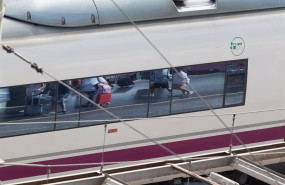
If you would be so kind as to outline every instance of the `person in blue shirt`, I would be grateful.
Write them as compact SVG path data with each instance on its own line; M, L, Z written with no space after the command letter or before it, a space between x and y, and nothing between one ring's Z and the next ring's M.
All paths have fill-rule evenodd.
M150 96L154 96L154 93L156 89L160 88L164 88L168 90L169 92L171 91L169 87L168 80L169 82L170 76L169 69L161 69L159 70L154 70L153 74L154 80L153 79L154 83L151 87L150 90Z

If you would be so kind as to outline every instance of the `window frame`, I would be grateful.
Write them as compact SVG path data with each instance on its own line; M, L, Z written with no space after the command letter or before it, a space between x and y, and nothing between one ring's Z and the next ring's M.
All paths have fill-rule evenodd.
M183 66L176 66L176 68L181 67L188 67L202 65L220 63L224 62L225 68L224 85L223 94L222 107L212 109L221 109L225 108L236 107L245 105L247 88L248 72L248 58L243 59L215 62L205 63L199 64L195 64ZM228 74L227 65L230 61L231 63L238 62L242 62L242 60L245 64L244 82L243 93L243 99L241 103L237 104L225 105L226 97L227 83L228 79L227 78ZM150 116L149 114L150 106L150 96L151 76L151 72L155 70L160 70L158 69L153 69L149 70L128 72L114 74L102 75L103 77L108 76L123 74L130 73L136 73L149 72L149 79L150 77L149 83L148 96L146 118L158 117L174 115L191 113L209 110L207 108L205 109L192 111L188 111L179 113L173 113L171 112L172 108L172 92L171 90L169 113L165 115L154 116ZM0 138L4 138L11 137L28 135L33 134L43 133L73 129L86 127L93 126L97 126L102 125L107 123L102 123L84 126L80 125L82 109L81 108L81 104L80 102L78 109L78 125L75 127L62 129L58 129L56 128L57 122L57 113L55 113L54 120L54 128L53 130L43 131L39 131L31 133L22 134L18 134L7 136L0 136ZM41 82L44 83L56 83L56 101L55 99L56 103L58 99L58 84L60 83L53 81L49 81L51 82ZM24 85L5 87L0 87L3 88L9 88L13 87L13 88L22 86L31 85L32 84L22 84ZM88 78L94 78L99 76L94 76L92 77L87 77L72 79L68 79L70 80L74 80ZM108 125L110 123L117 123L120 121L107 121ZM7 122L16 121L22 121L20 120L13 120L9 121L5 121ZM172 69L170 68L159 68L162 69ZM171 86L173 82L173 80L172 79L171 82ZM81 102L82 97L79 97ZM57 110L57 105L56 107L56 112ZM4 123L6 122L2 122L0 123ZM132 118L129 119L132 120ZM39 83L34 83L37 84ZM80 91L81 93L81 88Z

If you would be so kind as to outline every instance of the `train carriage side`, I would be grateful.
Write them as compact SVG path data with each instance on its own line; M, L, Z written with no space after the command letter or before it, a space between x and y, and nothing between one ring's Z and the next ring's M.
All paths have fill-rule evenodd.
M39 35L14 39L4 37L3 42L13 46L16 50L40 64L44 70L49 71L59 79L73 81L101 77L113 80L111 105L103 105L106 109L127 120L126 124L117 121L106 113L96 108L84 105L78 96L71 94L65 100L67 110L65 114L41 114L25 116L17 105L17 111L11 111L11 107L1 110L0 158L8 163L53 164L72 164L101 162L103 141L105 146L104 161L109 162L161 160L175 157L151 141L128 126L129 125L182 157L229 150L231 133L207 108L196 94L189 95L178 89L172 89L170 95L166 88L160 87L152 91L155 80L155 71L169 70L168 86L173 87L174 73L165 62L131 26L127 25L92 30L78 30L62 34ZM284 142L285 133L284 120L284 61L285 57L283 44L285 39L284 9L277 10L214 16L138 24L141 29L169 60L174 65L186 73L192 85L222 119L229 129L232 129L233 117L235 117L233 130L243 143L233 139L232 144L234 148L243 148L243 144L249 147ZM22 61L2 50L0 54L1 66L11 71L8 79L1 82L2 89L20 88L24 92L29 84L46 84L50 89L51 102L58 102L58 84L46 76L37 74ZM3 166L0 169L0 180L9 183L22 180L46 177L46 170L33 167ZM56 167L52 169L52 176L67 174L99 169L98 165L83 167ZM121 87L114 82L129 76L134 85ZM104 166L108 169L122 164ZM3 20L8 24L14 24L13 21ZM1 71L1 78L8 73ZM190 91L189 85L184 87ZM19 77L20 71L24 77ZM106 119L108 124L105 130Z

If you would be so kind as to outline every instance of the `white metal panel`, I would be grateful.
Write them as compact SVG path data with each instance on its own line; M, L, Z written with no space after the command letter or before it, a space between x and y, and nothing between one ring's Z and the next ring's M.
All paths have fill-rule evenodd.
M184 5L182 10L174 4L173 0L143 0L145 1L137 0L117 0L113 1L109 0L95 0L73 1L71 2L67 0L58 1L54 0L49 1L47 0L40 1L32 0L7 0L7 11L6 15L17 19L37 24L55 26L59 27L63 26L68 27L78 27L90 25L95 25L91 20L91 15L93 14L97 24L99 19L100 24L112 24L116 23L129 22L126 18L115 5L114 2L134 21L141 21L180 17L189 16L214 14L217 13L233 12L242 11L285 7L285 2L281 0L273 0L269 1L263 0L244 0L240 1L230 0L217 0L213 3L206 0L210 5L203 5L203 1L199 0L192 5ZM62 24L64 18L65 25ZM97 11L99 12L97 17Z
M176 8L172 0L155 0L157 1L149 0L143 0L145 1L137 0L113 0L133 21L150 20L167 18L171 18L179 16ZM110 24L124 22L130 22L126 18L111 0L96 0L96 5L98 6L98 10L100 18L100 24Z
M281 46L285 38L283 32L285 26L282 22L285 16L284 11L276 11L245 15L239 15L200 19L140 25L141 28L145 33L175 66L232 60L236 59L249 58L249 81L251 75L256 76L257 71L251 72L252 61L268 61L273 60L283 66L282 59L285 53L281 51ZM113 27L89 31L72 32L68 34L58 34L47 36L30 37L16 40L6 40L5 43L13 46L16 50L40 65L45 70L60 79L68 79L100 75L144 70L158 68L169 67L165 62L131 26L125 26L123 27ZM7 54L1 49L0 54L1 69L0 79L7 79L0 82L0 87L23 84L33 83L52 80L45 76L37 74L24 63L11 54ZM229 48L231 42L235 36L240 36L244 38L246 43L246 50L241 56L237 57L232 54ZM280 68L274 69L274 74L269 73L277 78L279 74L283 74ZM269 63L264 64L256 66L260 70L268 70L271 68L262 68ZM266 53L262 51L266 48ZM23 75L25 78L18 77Z
M218 113L237 113L245 111L257 110L259 108L275 108L284 107L284 54L282 47L285 39L283 32L285 26L282 21L285 17L284 11L251 14L249 19L247 15L231 16L178 22L164 23L156 25L142 25L143 29L147 34L176 66L193 64L249 58L249 71L246 102L246 106L217 110ZM120 29L108 29L86 32L70 35L57 35L48 37L30 38L15 41L7 40L24 54L36 61L41 61L41 65L46 69L62 79L113 73L160 68L167 66L134 30L128 26ZM76 129L24 136L0 139L1 156L4 160L20 157L26 157L69 150L69 151L98 146L102 146L103 130L102 125L93 127ZM162 137L222 128L224 127L214 118L209 119L205 117L201 120L185 117L178 120L173 119L161 120L136 121L131 124L150 137ZM7 65L7 69L13 72L12 63L18 68L19 72L23 71L24 78L12 75L7 71L1 69L1 85L7 85L36 82L45 80L43 76L37 75L34 71L26 72L21 69L29 68L13 56L2 52L0 56L1 67ZM119 132L113 135L109 135L106 144L112 144L143 140L141 136L117 122L111 127L117 127ZM250 125L262 121L272 121L284 118L284 110L283 113L270 113L244 117L245 121L239 122L238 126ZM230 43L235 36L242 36L246 43L246 50L241 57L233 56L229 49ZM151 142L139 144L118 146L119 147L105 150L121 149L151 144ZM182 138L171 138L162 142L170 142L180 140ZM231 126L231 117L227 116L225 120L227 125ZM195 137L206 137L212 134L203 134ZM183 138L187 139L196 138L192 136ZM244 130L251 130L256 129L251 127ZM154 56L147 56L148 52ZM225 131L218 134L229 133ZM154 134L153 130L159 131ZM188 116L193 114L182 114ZM52 155L49 159L56 157ZM29 150L24 149L29 146ZM90 152L99 152L99 150Z

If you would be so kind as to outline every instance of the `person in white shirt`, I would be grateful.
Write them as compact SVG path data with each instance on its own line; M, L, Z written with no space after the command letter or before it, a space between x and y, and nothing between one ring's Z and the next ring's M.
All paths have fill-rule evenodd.
M177 74L175 71L173 75L172 90L177 89L182 91L182 93L186 95L187 94L193 94L193 91L190 91L185 87L190 84L190 80L186 73L181 69L183 68L177 68L178 72Z

